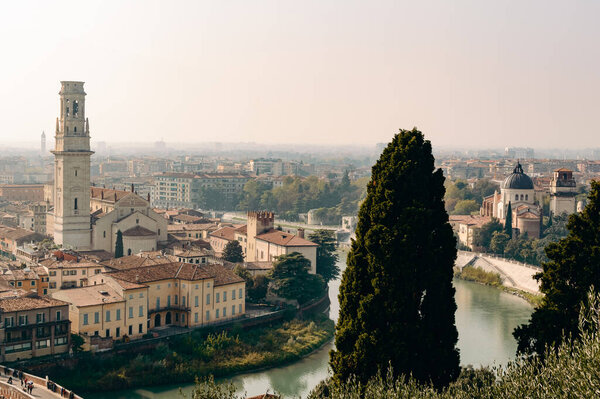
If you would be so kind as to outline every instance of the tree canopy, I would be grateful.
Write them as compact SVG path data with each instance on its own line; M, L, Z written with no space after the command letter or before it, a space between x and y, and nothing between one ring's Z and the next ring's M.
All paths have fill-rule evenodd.
M124 253L123 241L123 237L122 233L119 229L117 232L115 246L115 258L118 258L123 257Z
M317 230L309 236L309 240L319 245L317 249L316 270L317 274L323 277L323 278L326 283L339 277L340 270L337 264L338 260L338 256L336 252L336 243L335 232L328 230Z
M326 284L321 276L309 273L310 267L310 260L306 259L303 255L297 252L286 255L282 255L277 258L269 275L269 279L271 280L270 289L272 293L279 297L291 300L297 300L300 305L322 295L326 292Z
M241 246L237 240L233 240L228 242L225 247L223 251L223 256L222 254L223 259L229 262L236 263L243 262L244 260L243 250Z
M435 170L431 146L419 130L401 130L388 145L373 168L366 198L360 209L356 237L349 254L340 289L340 316L336 327L335 350L330 353L334 380L340 383L352 376L363 382L391 365L395 373L406 375L412 374L418 381L431 382L436 386L445 386L459 375L459 355L456 346L458 335L455 323L456 305L452 283L453 267L456 256L456 244L444 205L444 178L441 170Z
M577 336L578 316L581 304L585 300L590 287L600 287L600 182L592 182L588 203L583 212L571 215L567 224L569 232L568 236L555 243L550 243L546 248L546 254L549 260L543 264L543 271L535 277L541 282L540 289L545 295L540 306L534 311L528 324L524 324L515 330L514 335L518 342L518 352L543 354L546 345L555 346L561 342L565 334Z

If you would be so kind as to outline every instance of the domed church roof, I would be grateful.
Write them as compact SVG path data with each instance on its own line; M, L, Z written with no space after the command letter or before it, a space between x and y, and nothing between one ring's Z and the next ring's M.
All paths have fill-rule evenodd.
M518 189L522 190L527 189L534 189L533 183L530 177L523 173L523 169L520 163L518 163L514 169L512 174L507 177L504 181L502 185L502 189Z

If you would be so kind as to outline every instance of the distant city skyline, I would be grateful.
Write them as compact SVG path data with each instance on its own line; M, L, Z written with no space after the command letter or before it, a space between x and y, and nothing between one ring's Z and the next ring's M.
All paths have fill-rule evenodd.
M0 38L4 62L0 64L0 107L0 142L29 143L38 151L41 131L46 131L48 150L53 144L54 126L58 111L57 95L61 80L85 80L92 142L125 143L164 141L170 143L203 142L370 146L389 141L399 128L419 127L437 148L503 148L507 146L584 149L600 147L600 120L596 109L600 99L600 50L595 39L600 36L599 2L528 1L483 2L477 1L367 2L339 1L178 2L144 1L115 2L16 2L4 4L0 19Z

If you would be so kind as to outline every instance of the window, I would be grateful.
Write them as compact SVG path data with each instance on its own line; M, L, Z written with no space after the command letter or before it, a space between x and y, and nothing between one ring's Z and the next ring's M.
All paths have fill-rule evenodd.
M27 325L28 323L28 316L26 315L20 315L19 318L19 325Z
M167 307L170 307L171 305L171 297L169 294L167 297Z
M50 271L49 274L49 276L56 276L56 271Z
M141 333L143 332L143 326L144 325L140 324L138 326L138 332Z
M37 313L36 316L36 323L44 323L45 321L45 313Z
M182 306L185 307L186 305L186 297L184 296L183 295L181 299L182 299L181 303L182 301Z
M218 319L219 317L219 309L216 309L215 312L215 318Z
M74 171L74 175L77 177L78 176L78 172L76 168ZM76 126L74 131L76 132L77 131L76 128L77 130Z
M142 294L141 292L139 295L139 298L143 298L144 296L143 292Z
M103 231L103 238L106 238L106 231Z
M216 293L216 295L215 293L216 297L215 301L216 303L220 303L220 293Z
M89 324L88 321L88 314L84 314L83 317L83 325L87 325Z
M132 252L131 248L128 248L128 255L131 255L132 253Z
M35 286L35 282L36 284L35 280L32 280L31 282L31 286Z
M128 334L131 335L133 334L133 326L131 325L129 325L128 330Z
M198 323L198 315L197 311L194 315L194 322L197 323Z
M105 334L106 337L110 337L110 329L106 329Z
M524 199L524 195L522 193L520 197L521 199L522 201Z
M132 300L133 298L133 294L129 294L129 299Z
M78 200L76 197L74 200L74 209L77 210L78 208Z
M160 284L159 284L156 286L157 290L160 290Z
M198 288L199 290L199 286L197 283L195 286L196 291Z
M235 305L233 305L232 308L232 312L231 313L233 317L235 314Z
M235 289L233 290L232 291L232 300L235 300L236 298L236 293Z
M58 337L60 338L55 338L55 346L65 345L69 342L68 341L67 337Z
M223 310L223 317L226 317L226 307L224 307Z
M209 294L207 294L206 297L206 305L209 305L210 303L210 299L211 295Z
M129 307L129 316L127 317L131 318L135 317L133 315L133 307Z
M116 330L116 337L120 337L120 327L117 327Z
M160 307L160 297L157 297L156 300L156 308L159 309Z
M56 314L56 321L60 321L61 319L61 311L57 311Z
M198 296L195 296L195 305L193 306L198 307L199 305L199 300Z
M175 295L174 298L174 302L176 306L178 303L178 295Z
M36 347L37 349L46 348L50 346L50 340L38 340L40 341L36 341Z
M227 291L224 291L223 294L223 302L226 302L227 300Z
M7 316L4 320L5 323L5 327L10 327L14 326L14 317L12 316L8 317Z
M182 318L182 323L185 323L185 314L182 314L181 320Z
M238 309L238 313L242 313L242 304L239 304Z
M518 200L518 194L515 194L515 200Z
M110 310L107 310L106 313L105 321L108 322L110 322L111 321Z
M116 309L116 320L120 320L121 318L121 309Z
M528 194L525 195L525 200L528 200Z
M94 273L97 274L101 273L101 269L96 269L95 268Z
M86 269L82 270L82 275L85 275L86 274L86 270L84 270Z
M17 287L21 287L22 286L22 282L20 281L17 282Z
M207 310L206 313L206 317L205 315L206 321L208 321L210 320L210 311Z
M143 315L143 306L139 306L139 317L142 317Z
M240 294L238 295L241 300L243 297L242 288L239 288L238 293Z
M99 323L99 312L95 312L94 315L94 323L97 324Z

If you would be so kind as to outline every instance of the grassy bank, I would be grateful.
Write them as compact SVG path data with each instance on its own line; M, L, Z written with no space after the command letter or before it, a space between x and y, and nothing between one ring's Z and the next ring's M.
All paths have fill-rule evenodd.
M477 267L467 266L460 270L455 270L454 276L457 278L482 284L498 288L506 292L520 297L524 299L534 306L538 305L542 299L542 295L534 294L511 287L507 287L502 284L501 276L497 273L489 272Z
M142 353L122 355L98 355L88 354L72 365L58 364L43 371L53 380L78 392L117 390L146 386L189 382L193 382L195 378L210 375L221 377L268 367L272 367L295 361L310 353L333 338L334 323L323 315L316 315L310 320L292 320L246 331L218 332L210 333L195 331L188 335L174 338L159 344L154 350Z

